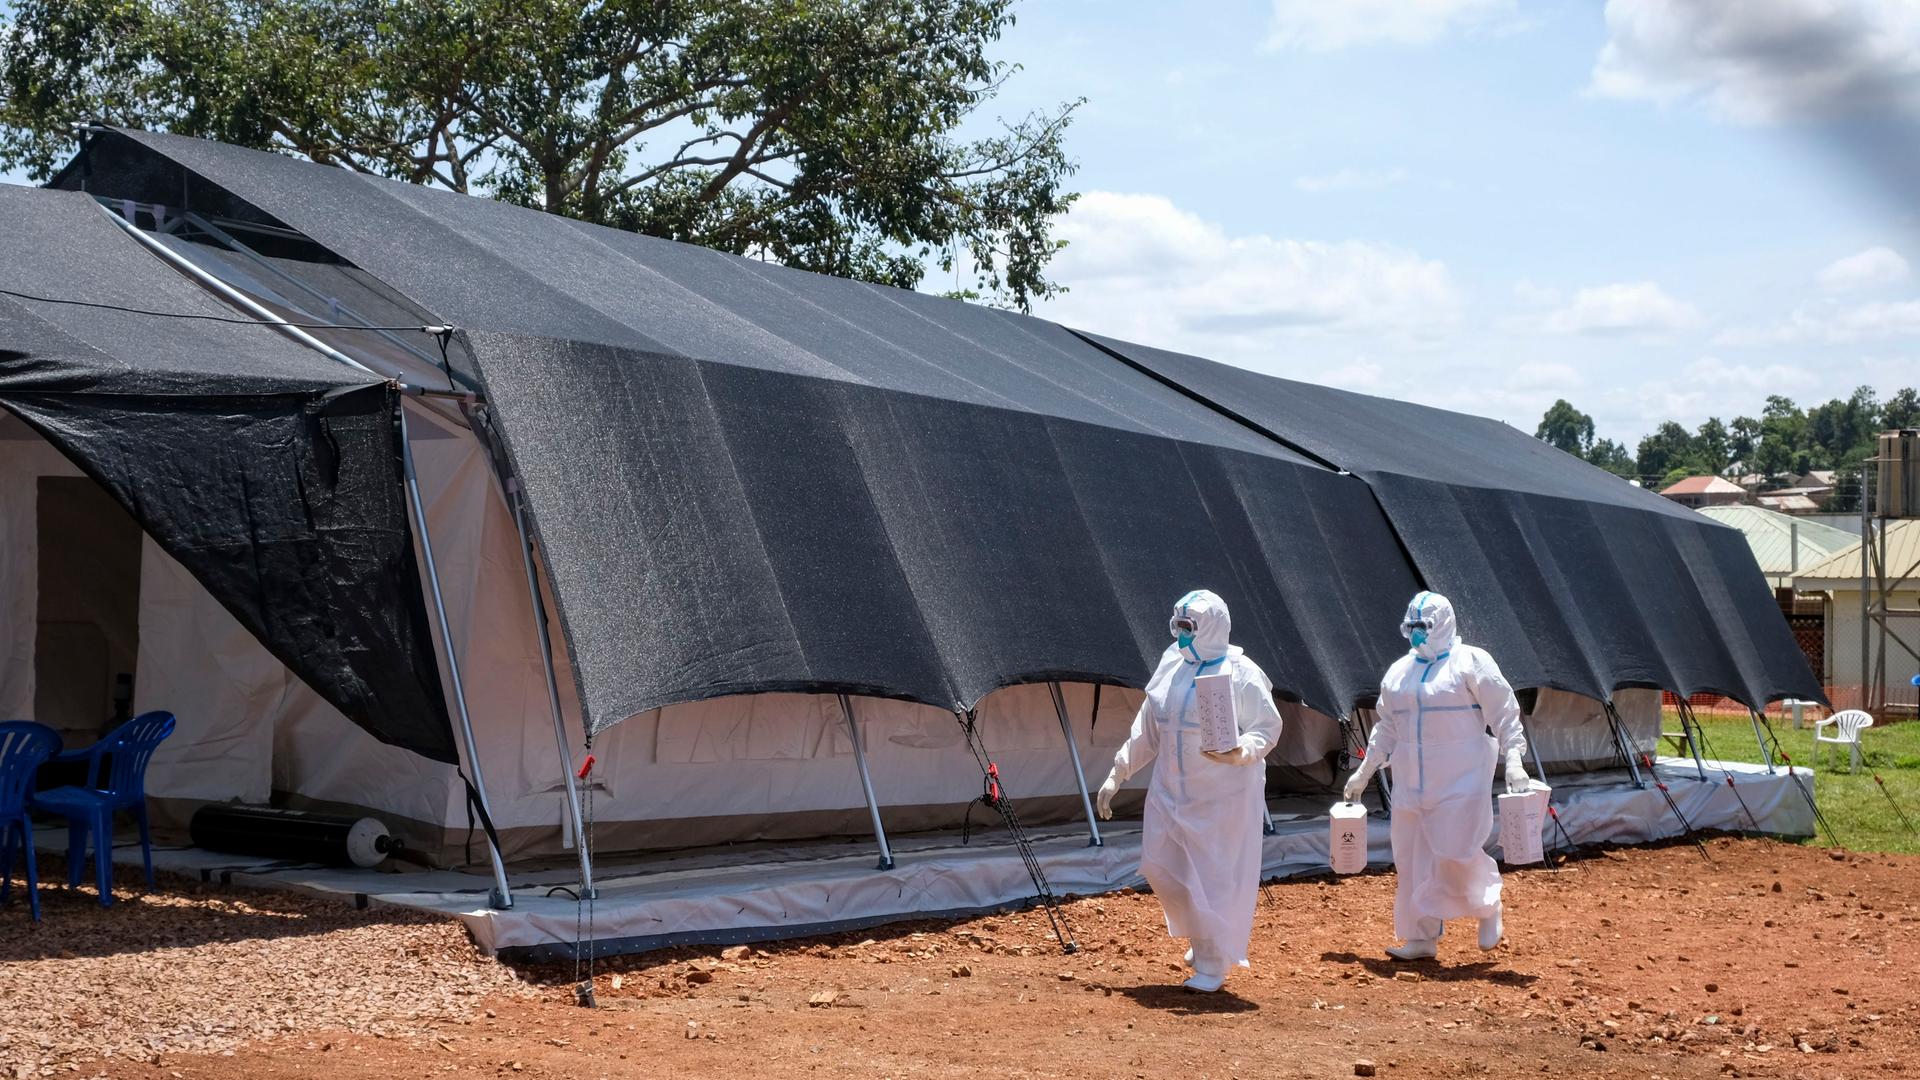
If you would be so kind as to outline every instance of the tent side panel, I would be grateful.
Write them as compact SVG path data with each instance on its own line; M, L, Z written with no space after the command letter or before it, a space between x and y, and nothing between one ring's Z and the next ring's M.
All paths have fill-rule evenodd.
M1292 462L1042 416L764 370L510 335L471 337L515 468L525 483L592 731L661 705L743 693L840 690L942 706L973 703L1000 686L1047 680L1140 683L1167 644L1164 617L1170 600L1195 587L1222 588L1241 615L1234 637L1273 675L1277 691L1333 713L1384 669L1400 606L1417 585L1385 522L1358 481ZM1314 529L1288 529L1278 519L1308 501L1323 519ZM1355 596L1367 601L1363 618L1329 614Z
M206 396L8 391L0 400L118 498L160 546L199 580L275 656L376 738L441 761L455 761L450 725L431 652L420 579L412 555L393 426L395 391L379 385L328 397L316 394Z

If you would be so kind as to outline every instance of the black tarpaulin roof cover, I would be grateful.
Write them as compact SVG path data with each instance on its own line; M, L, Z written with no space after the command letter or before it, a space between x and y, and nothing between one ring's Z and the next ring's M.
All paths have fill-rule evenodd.
M1088 334L1086 338L1309 454L1362 476L1376 492L1427 583L1453 599L1466 637L1490 649L1516 684L1556 687L1598 697L1625 685L1728 695L1755 705L1787 696L1820 701L1824 695L1739 532L1569 456L1505 424L1478 417L1262 375L1192 357Z
M656 705L758 689L846 690L964 706L1001 684L1058 677L1138 684L1165 643L1164 608L1189 587L1215 587L1234 605L1237 638L1285 691L1334 714L1366 695L1402 645L1395 632L1401 607L1422 578L1456 593L1469 631L1494 650L1518 682L1604 696L1615 685L1719 691L1750 701L1817 693L1803 659L1778 650L1785 632L1744 553L1721 542L1730 532L1594 483L1581 463L1488 422L1351 395L1290 399L1293 385L1246 374L1246 382L1203 386L1111 353L1055 325L995 310L800 272L506 206L196 140L126 131L97 137L86 163L63 178L106 196L190 204L297 231L467 333L456 361L484 383L514 466L523 476L591 728ZM1426 423L1433 439L1398 443L1431 462L1418 469L1366 453L1404 423ZM1484 486L1482 459L1529 476L1506 489Z
M1215 587L1235 606L1235 638L1266 667L1280 690L1336 715L1368 696L1400 644L1392 631L1417 582L1369 491L1123 366L1058 326L1001 311L805 273L473 199L198 141L128 132L95 140L88 187L108 197L177 199L184 183L220 209L293 228L465 331L465 343L527 494L591 728L658 705L753 690L841 690L968 707L999 686L1060 677L1139 685L1168 641L1164 620L1173 600L1194 587Z
M386 383L310 352L265 327L131 314L112 305L225 318L237 314L133 243L85 195L0 186L0 229L8 238L8 256L0 262L0 289L109 307L44 303L0 296L0 401L111 492L147 531L286 666L350 719L385 741L449 763L456 760L412 553L394 431L395 391Z

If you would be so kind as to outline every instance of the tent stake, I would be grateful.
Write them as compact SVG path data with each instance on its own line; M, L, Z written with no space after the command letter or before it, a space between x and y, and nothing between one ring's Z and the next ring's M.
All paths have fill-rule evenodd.
M423 565L428 581L448 667L447 675L455 698L456 710L473 777L473 786L483 812L491 819L491 810L466 700L455 647L446 613L409 436L405 410L403 406L399 411L400 435L405 482L419 536ZM489 905L498 910L511 909L513 901L501 854L489 829L488 848L496 882Z
M1082 799L1090 834L1089 847L1103 847L1104 843L1099 831L1096 814L1087 784L1081 758L1073 732L1064 699L1063 689L1057 681L1047 683L1071 758L1076 781Z
M529 589L533 620L538 634L549 705L581 872L581 900L597 898L597 890L593 883L591 859L575 776L575 769L567 738L558 688L547 615L538 580L527 528L520 484L517 477L507 479L507 495L518 534L521 557Z
M896 867L884 829L880 810L871 780L865 756L862 736L848 694L838 694L838 700L851 736L859 775L864 794L872 819L874 831L880 854L877 870L888 871Z

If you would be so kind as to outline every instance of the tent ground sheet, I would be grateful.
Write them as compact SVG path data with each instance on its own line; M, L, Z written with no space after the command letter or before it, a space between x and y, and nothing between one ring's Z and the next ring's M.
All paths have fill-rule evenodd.
M995 818L964 842L957 831L892 837L894 869L880 871L871 839L759 845L604 858L596 862L591 944L594 955L618 955L681 945L751 943L859 929L907 919L972 914L1026 904L1036 892L1019 854ZM516 960L572 959L584 925L572 892L578 885L577 864L514 868L512 909L489 908L490 877L453 870L399 872L334 868L180 848L155 848L155 867L218 884L291 889L337 895L358 906L396 905L440 912L463 921L482 950ZM1704 780L1692 760L1662 759L1655 774L1694 829L1811 836L1813 774L1742 763L1707 763ZM1561 830L1548 823L1547 846L1651 842L1680 835L1684 827L1657 786L1635 787L1624 772L1549 777ZM1085 826L1036 830L1032 836L1039 863L1056 895L1089 895L1140 885L1138 821L1103 822L1103 846L1091 846ZM1264 874L1270 878L1328 873L1327 809L1314 800L1291 797L1271 802L1274 829L1265 838ZM1370 865L1377 870L1391 865L1386 816L1376 811L1370 821ZM138 879L139 845L120 843L114 852L122 888ZM35 836L45 850L63 851L66 837L58 829L40 829Z

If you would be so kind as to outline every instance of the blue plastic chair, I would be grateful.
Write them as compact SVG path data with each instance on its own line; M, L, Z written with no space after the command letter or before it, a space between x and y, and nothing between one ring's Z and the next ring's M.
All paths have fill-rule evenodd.
M25 884L32 921L40 921L37 869L31 822L28 811L36 770L59 751L62 741L58 733L43 725L25 721L0 722L0 905L7 903L11 888L14 838L18 833L24 852Z
M86 787L67 786L31 796L29 806L34 810L64 817L68 823L69 886L78 887L89 837L92 842L100 905L111 906L113 819L120 810L132 813L138 824L148 889L154 888L149 826L144 793L145 771L157 746L175 730L175 716L169 712L155 711L135 716L89 748L58 755L56 762L88 761ZM101 758L109 758L109 778L103 787L99 780Z

